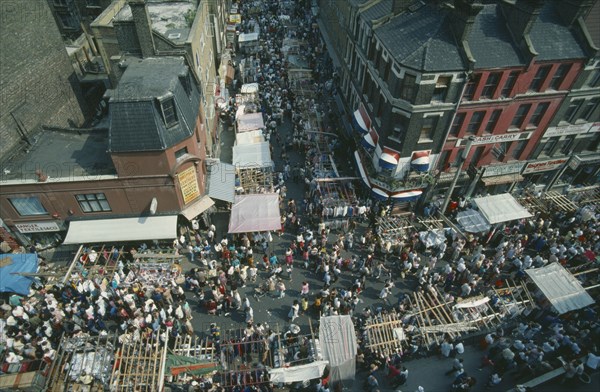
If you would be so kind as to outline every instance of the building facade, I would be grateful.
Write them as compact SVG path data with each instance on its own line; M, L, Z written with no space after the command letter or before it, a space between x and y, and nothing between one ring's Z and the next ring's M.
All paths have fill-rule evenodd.
M214 204L204 195L205 173L205 134L201 131L203 120L199 110L201 95L183 58L162 57L133 60L127 63L118 88L108 91L110 122L108 130L97 129L88 133L46 132L30 152L15 159L9 175L5 174L0 187L0 211L3 221L20 239L22 243L38 243L44 245L63 240L71 223L83 221L92 229L97 222L115 218L130 218L134 220L142 217L182 215L181 219L188 223Z

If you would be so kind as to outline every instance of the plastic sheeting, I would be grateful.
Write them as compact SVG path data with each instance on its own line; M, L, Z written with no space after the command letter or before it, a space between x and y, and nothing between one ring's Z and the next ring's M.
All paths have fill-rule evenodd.
M595 302L574 276L561 265L557 263L552 263L542 268L536 269L529 269L525 271L546 297L559 314L563 314L573 310L581 309L594 303Z
M246 144L237 145L233 147L233 165L239 169L244 169L266 167L272 167L273 163L270 152L269 143L267 142L260 142L262 143Z
M472 199L481 213L490 224L493 224L531 217L533 215L517 202L517 200L509 193L501 194L477 198Z
M139 241L149 240L172 239L177 238L176 226L177 224L177 215L169 215L165 216L154 216L129 218L101 219L78 221L71 221L69 227L66 237L62 244L84 244L105 242L109 243L114 242Z
M355 376L355 359L357 351L357 341L351 316L345 315L343 316L329 316L320 318L320 340L322 347L322 355L324 360L328 361L331 369L330 373L332 381L354 380Z
M28 295L33 279L32 277L21 276L17 273L36 273L38 269L38 257L34 254L2 254L0 257L0 292L15 293L21 295Z
M446 239L445 234L443 229L435 229L437 230L432 230L419 232L419 238L424 245L428 248L438 246L443 243Z
M301 365L283 368L269 369L269 373L270 381L274 383L289 383L315 379L320 378L323 374L323 372L327 365L327 361L317 361L312 363Z
M279 194L249 194L236 196L231 212L228 233L244 233L262 231L281 230L281 220L279 206Z
M243 114L238 117L238 121L237 132L246 132L264 128L265 127L262 113L249 113L247 114Z
M475 233L484 232L488 231L491 227L485 218L478 211L469 209L469 210L462 211L458 212L457 217L457 221L464 231L471 233Z

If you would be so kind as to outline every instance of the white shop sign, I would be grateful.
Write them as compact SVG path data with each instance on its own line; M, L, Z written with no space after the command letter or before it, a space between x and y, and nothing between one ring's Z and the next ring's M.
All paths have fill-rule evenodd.
M507 133L503 134L491 135L476 137L471 145L493 144L503 142L508 142L518 140L525 140L530 139L534 132L518 132L516 133ZM458 147L466 145L468 139L461 139L457 140L456 147Z
M497 176L517 173L521 173L520 172L525 164L525 162L516 162L502 165L487 166L482 176L483 177Z
M529 162L525 168L522 174L528 174L554 170L563 165L569 159L564 158L562 159L554 159L543 161Z
M22 233L28 233L49 232L56 232L61 230L60 226L55 222L30 222L28 223L23 223L15 224L15 227Z
M549 137L562 136L583 133L587 133L590 129L593 123L582 123L584 124L579 124L555 127L549 127L545 133L543 137Z

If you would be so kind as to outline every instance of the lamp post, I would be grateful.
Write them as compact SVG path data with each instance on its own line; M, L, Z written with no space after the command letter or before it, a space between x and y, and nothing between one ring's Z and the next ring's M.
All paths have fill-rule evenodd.
M458 162L458 166L455 175L448 191L444 200L441 211L442 214L445 214L447 208L451 197L459 178L462 171L462 167L468 156L472 145L475 140L475 137L471 135L467 140L465 147L459 157Z

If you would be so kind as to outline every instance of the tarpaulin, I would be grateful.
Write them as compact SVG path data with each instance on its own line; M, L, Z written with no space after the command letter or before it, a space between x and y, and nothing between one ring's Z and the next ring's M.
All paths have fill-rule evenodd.
M0 292L15 293L21 295L29 295L30 286L35 278L19 275L19 273L36 273L38 269L38 257L34 254L2 254L0 257Z

